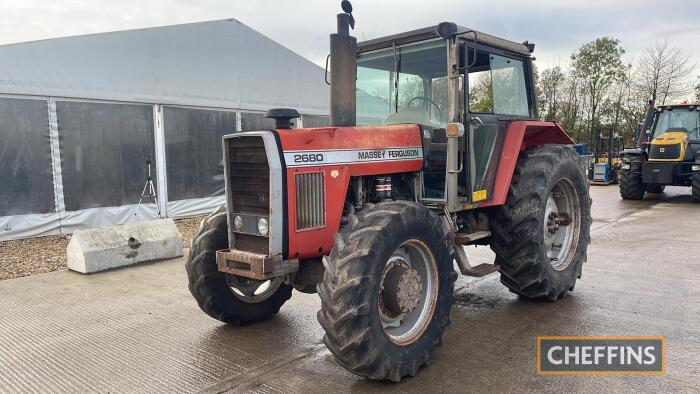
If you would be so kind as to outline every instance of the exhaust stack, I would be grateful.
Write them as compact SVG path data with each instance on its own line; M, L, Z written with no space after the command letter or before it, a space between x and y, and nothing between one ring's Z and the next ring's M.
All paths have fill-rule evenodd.
M357 64L356 60L357 50L357 39L349 34L352 17L350 13L342 13L337 15L337 33L330 35L330 112L332 126L356 126L356 86Z

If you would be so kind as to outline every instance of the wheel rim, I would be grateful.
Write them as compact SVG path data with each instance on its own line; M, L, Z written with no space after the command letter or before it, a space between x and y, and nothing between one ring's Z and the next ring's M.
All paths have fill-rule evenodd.
M229 274L226 274L226 280L231 291L239 300L249 303L257 303L265 301L273 295L279 288L283 282L283 278L279 277L265 281L260 281Z
M581 220L581 206L575 189L570 180L562 177L554 186L548 195L544 217L543 233L546 254L551 266L557 270L564 270L573 260L578 242Z
M382 328L386 336L393 342L400 345L406 345L414 342L419 339L427 328L432 318L437 300L439 282L436 261L430 249L422 241L413 239L405 242L396 249L387 261L382 273L378 306Z

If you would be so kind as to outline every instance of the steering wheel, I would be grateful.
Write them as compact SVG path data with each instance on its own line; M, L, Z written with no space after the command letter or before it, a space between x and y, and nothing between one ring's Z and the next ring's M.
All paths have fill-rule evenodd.
M430 98L426 96L416 96L409 100L406 106L407 107L411 107L414 102L419 101L423 101L428 103L435 107L437 111L432 115L435 116L437 115L438 120L442 118L443 112L439 105L434 101Z

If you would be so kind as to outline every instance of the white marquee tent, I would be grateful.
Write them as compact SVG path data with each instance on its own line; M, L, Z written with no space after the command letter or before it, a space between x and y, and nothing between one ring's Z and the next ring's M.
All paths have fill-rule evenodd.
M78 228L143 220L159 216L153 198L138 206L146 182L147 162L152 162L153 180L162 217L183 217L208 212L223 201L221 137L231 132L271 128L274 122L263 117L265 110L276 107L296 108L303 116L299 123L305 126L325 125L328 120L328 88L324 81L324 70L234 19L47 40L0 46L0 240L66 233Z

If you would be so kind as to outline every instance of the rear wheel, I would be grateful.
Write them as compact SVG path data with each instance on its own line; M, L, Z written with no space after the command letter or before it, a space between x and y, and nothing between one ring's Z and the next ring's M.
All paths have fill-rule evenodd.
M694 174L692 180L692 194L694 198L695 202L699 202L700 204L700 172Z
M216 251L228 248L226 210L225 206L221 206L213 213L203 221L197 234L193 239L186 266L190 291L203 311L213 318L232 325L243 325L258 322L269 318L278 312L282 305L291 297L292 287L283 283L281 277L266 281L258 281L251 279L223 273L218 270L216 262Z
M638 200L643 199L646 191L642 179L641 171L637 172L633 172L632 170L621 170L619 176L619 186L620 194L623 199Z
M370 206L357 215L350 218L350 223L336 236L335 245L329 256L324 258L325 272L323 282L317 286L322 305L317 317L325 331L324 342L340 365L356 374L374 379L389 379L397 382L407 375L415 375L419 368L427 362L440 342L444 329L448 323L453 297L454 282L457 276L452 267L453 256L448 243L448 236L437 215L425 207L416 203L397 201Z
M657 193L663 193L665 189L665 185L661 184L645 184L644 187L646 192L659 194Z
M529 298L544 298L555 300L573 289L577 278L581 277L582 268L590 238L590 202L587 180L577 164L574 150L564 146L541 146L526 150L518 160L506 204L500 207L493 216L491 225L492 231L491 247L496 255L496 263L500 266L501 282L514 293Z

